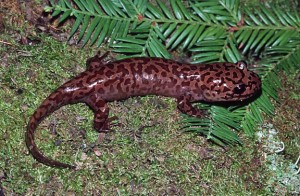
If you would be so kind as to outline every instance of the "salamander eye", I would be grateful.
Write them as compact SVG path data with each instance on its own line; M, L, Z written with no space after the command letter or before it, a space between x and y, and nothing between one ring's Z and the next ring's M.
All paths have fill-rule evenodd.
M239 61L238 63L237 61L237 65L240 70L242 70L246 68L247 68L247 64L246 61Z
M242 94L246 89L246 85L244 84L238 84L233 90L234 93L237 94Z

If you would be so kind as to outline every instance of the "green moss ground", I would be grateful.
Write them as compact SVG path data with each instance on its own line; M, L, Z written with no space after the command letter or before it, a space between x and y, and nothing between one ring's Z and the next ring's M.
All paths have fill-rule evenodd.
M262 195L273 194L275 190L268 187L273 186L276 181L276 177L269 169L262 144L257 142L255 138L246 138L241 135L245 145L223 149L205 140L205 138L183 133L180 129L180 117L173 99L152 96L146 97L132 98L122 102L110 103L111 116L118 116L118 122L122 125L114 127L114 132L108 133L102 142L97 141L98 135L92 128L93 113L83 104L78 104L62 108L43 121L39 127L36 136L37 144L45 154L60 161L79 164L80 170L76 171L63 170L48 167L36 162L28 152L24 140L24 135L27 123L33 112L46 97L61 84L85 69L85 60L96 52L95 48L82 48L67 45L43 34L35 35L42 42L33 46L20 45L17 41L16 35L23 31L11 26L0 35L0 40L14 45L0 43L0 125L0 189L7 195L63 195L96 195L101 193L105 195L131 195L135 194L146 195ZM299 122L293 120L299 119L299 76L293 74L288 81L285 88L293 88L290 95L281 96L284 100L288 99L293 102L292 106L281 105L272 123L279 127L279 136L286 144L287 153L281 156L287 164L294 162L299 154ZM293 115L285 115L288 106L288 113ZM275 119L284 119L282 123Z

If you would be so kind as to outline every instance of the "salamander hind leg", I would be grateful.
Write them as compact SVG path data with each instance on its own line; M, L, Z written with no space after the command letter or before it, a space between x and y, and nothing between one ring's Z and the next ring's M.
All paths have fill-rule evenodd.
M177 108L183 113L192 116L200 118L204 118L206 115L205 111L200 109L198 109L192 106L189 96L183 96L177 99Z
M98 132L106 132L111 131L110 126L110 124L111 118L108 118L109 113L109 109L105 101L101 99L97 98L97 96L95 95L93 95L86 100L87 105L89 105L93 111L94 113L94 129Z

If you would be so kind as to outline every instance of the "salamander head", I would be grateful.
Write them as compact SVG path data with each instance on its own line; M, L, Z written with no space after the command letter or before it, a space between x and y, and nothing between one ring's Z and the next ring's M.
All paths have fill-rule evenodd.
M261 91L261 81L257 74L247 69L247 66L245 62L241 61L234 64L228 64L224 66L217 68L213 66L210 70L210 75L205 79L204 83L210 87L203 91L203 96L204 100L209 102L222 101L242 101L246 99L251 97Z

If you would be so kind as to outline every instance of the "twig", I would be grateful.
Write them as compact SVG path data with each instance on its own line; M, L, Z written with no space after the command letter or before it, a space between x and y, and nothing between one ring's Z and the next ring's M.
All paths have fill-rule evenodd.
M8 42L0 40L0 43L7 45L13 46L17 46L15 44Z
M296 168L300 160L300 154L299 156L296 162L295 163ZM296 174L296 175L300 173L300 166L298 170L295 174Z
M285 147L284 143L282 142L279 143L282 145L282 148L281 148L277 150L275 150L275 153L279 153L283 151L284 151Z

